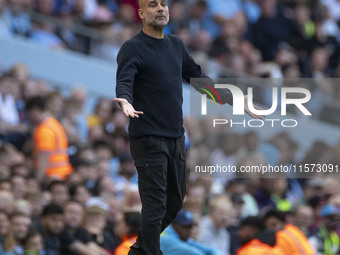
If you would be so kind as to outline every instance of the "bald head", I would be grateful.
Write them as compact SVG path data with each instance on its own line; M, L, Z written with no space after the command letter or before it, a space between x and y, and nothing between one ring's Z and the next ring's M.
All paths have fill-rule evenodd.
M142 9L145 8L150 0L138 0L139 9L140 8Z
M152 2L157 2L155 3L160 2L168 2L165 0L139 0L137 1L140 9L143 9L149 5L147 4L150 4Z
M148 33L148 34L152 36L153 32L157 31L156 34L160 32L162 33L161 38L164 34L164 29L167 24L168 24L169 20L169 11L167 3L167 0L139 0L139 11L138 9L139 16L142 21L143 25L143 31Z

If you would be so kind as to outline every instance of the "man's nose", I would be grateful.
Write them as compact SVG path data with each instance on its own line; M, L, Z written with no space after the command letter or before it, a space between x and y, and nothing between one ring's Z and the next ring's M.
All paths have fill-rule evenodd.
M164 12L164 7L162 5L158 5L158 9L157 12Z

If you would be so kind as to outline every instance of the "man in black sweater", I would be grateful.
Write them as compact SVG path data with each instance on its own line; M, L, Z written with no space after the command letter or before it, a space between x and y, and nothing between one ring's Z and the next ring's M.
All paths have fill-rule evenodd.
M169 20L169 12L166 0L139 0L139 15L143 24L143 29L132 38L124 43L117 57L118 68L117 73L116 96L115 101L120 104L125 115L130 117L129 133L131 153L137 166L139 191L142 203L142 227L136 242L131 248L129 254L134 255L144 254L151 255L157 255L162 254L160 247L160 234L173 220L182 206L185 193L186 167L185 158L184 135L182 105L182 78L189 83L191 78L207 78L201 71L200 67L193 59L180 39L172 35L164 35L164 29ZM219 94L223 103L232 104L232 97L230 91L219 89ZM245 112L250 113L246 104Z

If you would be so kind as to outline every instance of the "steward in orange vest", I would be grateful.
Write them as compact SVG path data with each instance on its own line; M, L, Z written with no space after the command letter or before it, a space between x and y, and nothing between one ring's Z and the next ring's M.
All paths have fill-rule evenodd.
M275 242L275 233L263 233L265 227L262 219L258 217L248 217L242 221L238 234L242 245L238 251L237 251L236 255L284 255L278 247L274 248Z
M270 210L265 214L264 219L267 229L271 230L276 232L276 247L280 248L286 255L312 255L316 254L315 251L305 236L297 227L290 224L286 224L284 215L282 212L275 210Z
M55 119L49 116L45 111L45 103L43 98L39 97L33 97L26 104L26 110L30 120L36 128L33 135L33 151L35 167L35 175L41 182L46 176L51 178L64 179L74 171L69 161L69 158L67 153L68 143L67 137L64 129L60 123Z
M135 242L136 241L138 232L141 226L141 216L139 212L125 212L122 217L123 218L118 221L118 223L115 227L115 233L122 239L122 243L117 247L114 253L116 255L128 255L130 248Z
M281 250L276 247L272 247L268 245L257 239L254 239L252 240L246 244L241 246L241 247L237 253L236 255L282 255L284 254Z

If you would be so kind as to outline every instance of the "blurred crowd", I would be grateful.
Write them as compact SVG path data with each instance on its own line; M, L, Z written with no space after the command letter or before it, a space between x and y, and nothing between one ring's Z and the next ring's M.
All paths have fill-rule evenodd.
M94 109L88 113L85 109L89 96L87 91L78 87L65 91L59 91L45 81L32 78L27 67L19 63L0 75L0 245L2 254L125 254L136 237L140 224L141 203L138 192L136 168L129 152L128 120L118 105L108 98L98 98ZM264 231L277 231L293 224L301 230L319 254L324 254L325 249L332 249L332 254L340 254L339 234L340 224L340 186L339 173L333 170L334 175L328 176L315 173L297 179L287 175L276 175L273 179L256 178L252 176L222 175L213 177L195 173L192 166L206 164L257 165L269 163L275 165L304 164L327 164L340 165L340 143L330 145L317 140L301 159L297 157L301 149L288 133L283 132L263 140L254 131L243 134L235 133L229 128L216 129L216 132L209 132L208 121L185 118L188 178L187 183L187 193L182 211L160 240L164 254L187 254L184 249L197 250L197 254L235 254L241 245L256 237ZM67 141L65 145L60 145L52 139ZM50 160L53 166L44 165L44 159ZM53 128L46 127L48 121L54 121ZM254 231L242 231L245 227L254 228ZM272 243L264 237L263 242ZM60 123L62 128L55 130Z
M212 77L239 77L284 78L288 79L303 78L314 78L314 84L309 89L318 100L313 113L313 117L338 125L340 89L335 82L331 82L326 78L339 78L340 36L339 24L340 2L335 0L194 0L187 1L177 0L169 0L170 22L165 30L180 37L206 74ZM0 35L4 36L21 35L45 47L56 49L69 49L115 62L120 46L142 28L138 13L138 0L0 0ZM260 103L267 104L263 99Z
M128 120L111 98L99 98L91 113L84 110L89 98L88 91L78 87L68 91L59 91L43 80L35 79L24 64L17 64L0 75L0 254L36 254L43 255L92 254L125 254L135 239L140 225L140 202L137 183L138 177L129 151ZM340 182L337 174L328 178L314 174L298 179L285 175L272 179L239 178L225 175L213 178L193 173L192 165L215 164L222 161L224 165L257 165L269 163L275 165L304 164L340 164L340 143L330 145L322 141L316 141L302 158L297 156L302 149L288 133L281 133L263 140L255 133L237 134L225 128L213 133L209 132L208 122L189 118L185 120L189 178L183 209L172 225L161 237L161 248L165 254L235 254L240 247L255 238L273 247L273 241L265 235L270 231L278 232L293 224L305 235L318 254L340 254ZM340 2L335 0L298 0L292 1L262 0L191 0L185 1L169 0L170 22L165 30L180 37L207 74L213 77L314 78L311 89L317 100L311 107L316 118L340 125L339 108L340 88L333 78L340 77L339 54L339 40ZM21 35L52 49L69 49L114 61L121 44L135 34L142 27L137 14L138 5L136 0L0 0L0 36ZM38 140L37 129L46 117L60 122L66 152L58 152L62 163L68 161L67 176L41 176L38 171L44 163L39 156L39 145L42 149L56 134L49 132L40 132ZM76 24L102 32L105 37L96 40L76 29ZM263 95L256 100L264 105L269 104Z

